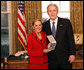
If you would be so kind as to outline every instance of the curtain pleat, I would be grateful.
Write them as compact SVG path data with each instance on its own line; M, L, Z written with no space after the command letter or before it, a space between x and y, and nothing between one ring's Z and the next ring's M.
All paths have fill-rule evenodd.
M75 33L82 33L83 35L83 1L71 1L70 4L70 20L71 20L74 32Z

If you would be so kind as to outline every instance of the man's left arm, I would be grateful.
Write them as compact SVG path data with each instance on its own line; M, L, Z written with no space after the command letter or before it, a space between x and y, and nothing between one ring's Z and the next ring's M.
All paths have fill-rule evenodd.
M75 59L76 51L74 38L73 30L71 22L68 20L67 21L67 35L69 42L69 48L70 52L69 50L70 53L69 60L71 64Z

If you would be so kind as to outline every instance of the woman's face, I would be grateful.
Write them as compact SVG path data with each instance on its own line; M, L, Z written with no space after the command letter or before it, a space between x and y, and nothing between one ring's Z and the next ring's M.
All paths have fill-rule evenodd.
M36 33L37 33L41 32L42 28L42 23L40 21L36 21L34 24L33 28Z

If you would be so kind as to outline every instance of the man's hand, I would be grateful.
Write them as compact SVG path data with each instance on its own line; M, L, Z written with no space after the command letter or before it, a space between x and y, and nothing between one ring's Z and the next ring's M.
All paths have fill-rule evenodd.
M70 55L69 58L70 63L74 62L75 60L75 55Z

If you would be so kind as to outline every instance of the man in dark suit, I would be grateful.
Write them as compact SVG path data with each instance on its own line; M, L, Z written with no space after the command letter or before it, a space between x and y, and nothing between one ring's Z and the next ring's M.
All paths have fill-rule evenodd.
M75 45L73 33L72 26L70 20L58 17L57 15L58 13L58 7L54 4L50 4L49 6L48 4L47 11L47 12L50 18L49 20L43 23L43 31L45 31L47 35L53 35L57 43L55 49L55 50L50 51L48 54L49 69L61 69L59 68L64 69L71 69L72 67L72 62L74 62L75 58ZM48 42L49 44L49 41Z

